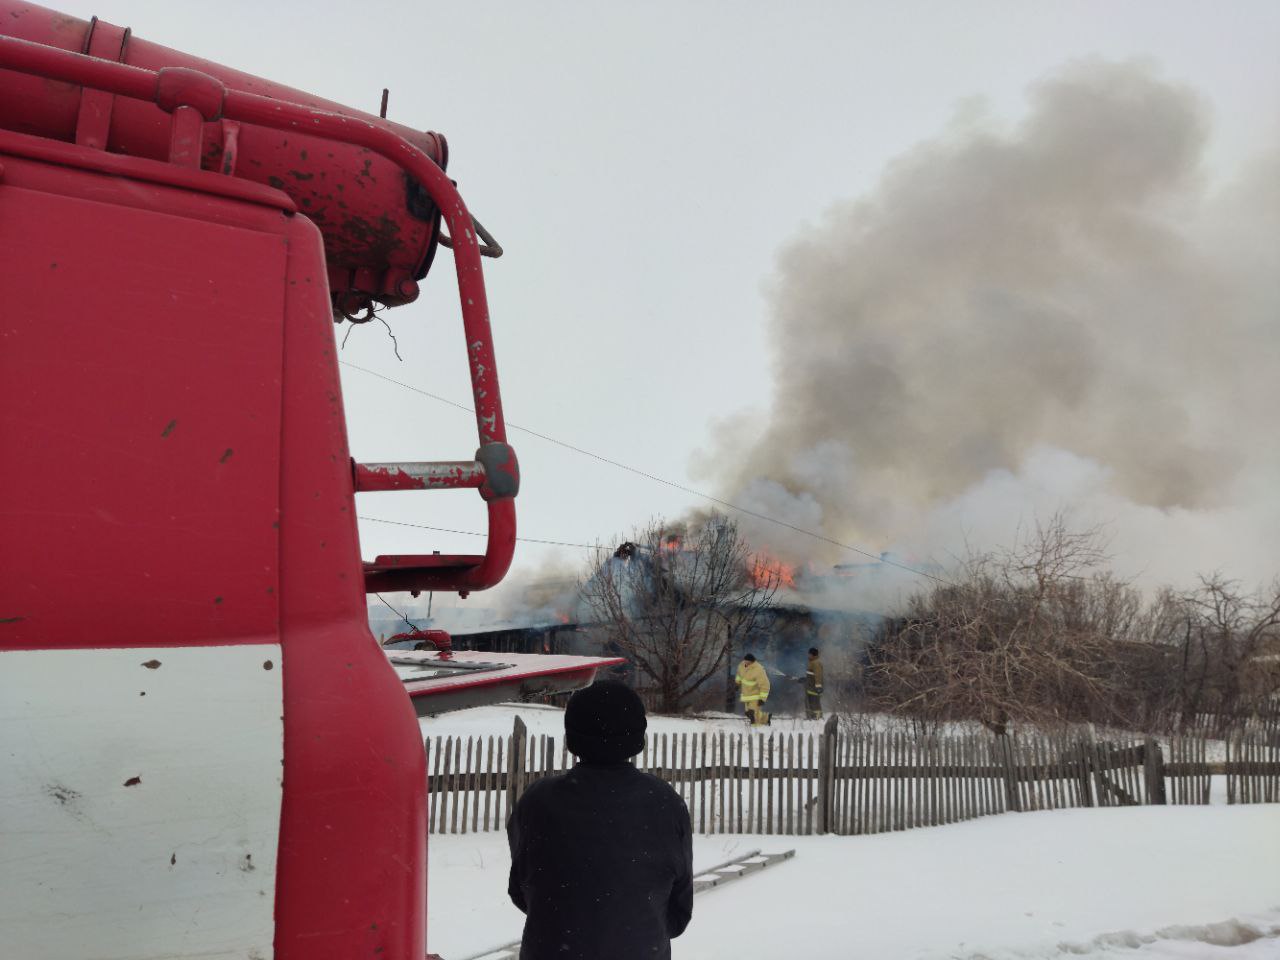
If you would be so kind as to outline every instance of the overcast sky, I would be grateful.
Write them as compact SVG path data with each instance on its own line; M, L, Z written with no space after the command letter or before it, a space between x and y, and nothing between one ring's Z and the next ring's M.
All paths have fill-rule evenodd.
M498 236L508 254L486 264L502 389L510 420L684 484L701 485L689 466L723 417L769 406L771 374L767 294L780 245L804 233L835 202L869 192L892 159L976 108L1012 122L1024 112L1026 87L1079 57L1142 58L1201 93L1212 109L1209 177L1225 180L1241 161L1276 143L1280 3L1267 2L709 3L222 3L215 6L126 0L64 1L61 10L132 26L134 34L375 112L382 87L389 87L392 119L448 135L451 170L472 210ZM689 496L511 431L524 470L519 522L523 536L589 543L655 514L677 515L696 502ZM403 363L378 324L354 330L342 358L463 402L470 399L451 266L443 250L421 301L390 313ZM346 368L343 374L353 456L363 460L467 458L476 446L471 417ZM360 495L360 515L482 531L482 502L468 492ZM364 553L475 550L476 539L363 522ZM526 543L517 554L517 567L538 567L557 551Z

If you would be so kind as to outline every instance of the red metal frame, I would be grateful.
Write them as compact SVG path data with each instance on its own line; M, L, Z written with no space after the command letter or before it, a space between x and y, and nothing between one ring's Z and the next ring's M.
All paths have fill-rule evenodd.
M359 116L263 81L134 39L125 30L0 0L0 272L14 303L39 305L7 316L12 348L0 352L3 447L43 451L46 469L9 472L0 483L0 650L76 651L87 659L118 648L279 645L263 669L280 670L280 727L272 710L260 735L281 746L279 839L274 902L274 955L281 960L337 960L361 955L414 960L425 951L426 770L413 701L424 714L543 686L563 689L589 682L602 660L526 661L463 681L417 682L408 693L369 632L364 589L480 589L501 580L514 549L518 465L505 437L478 247L470 215L443 171L444 138ZM331 293L407 303L434 250L440 215L451 226L481 446L472 462L350 465L333 328ZM361 567L353 494L358 489L423 489L475 486L489 506L491 539L484 557L381 557ZM414 238L399 248L359 247L314 209L325 176L392 208ZM73 704L76 691L40 689L31 695L45 709ZM171 735L142 721L120 751ZM419 215L405 202L426 192L440 210Z
M488 537L485 554L424 562L416 557L379 558L365 567L366 590L457 590L464 594L496 585L508 571L514 552L516 525L514 499L519 477L518 464L507 442L481 259L480 244L470 212L449 177L428 156L385 125L233 89L211 75L185 67L168 67L153 71L0 34L0 67L153 103L172 114L169 160L178 166L198 168L203 123L222 120L299 132L369 149L393 162L424 187L450 228L480 447L476 456L486 472L486 482L478 485L488 504ZM415 285L392 292L417 295ZM413 283L406 277L399 284Z

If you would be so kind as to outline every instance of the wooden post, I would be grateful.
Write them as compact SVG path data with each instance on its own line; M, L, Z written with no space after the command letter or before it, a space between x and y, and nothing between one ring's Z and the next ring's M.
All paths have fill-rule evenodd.
M767 743L766 768L768 777L766 821L764 832L767 835L774 833L774 803L775 783L778 773L775 761L775 735L771 732Z
M736 771L737 753L735 745L740 734L729 734L723 743L724 755L724 787L727 795L725 829L721 832L730 833L739 833L736 820Z
M889 783L891 790L890 819L889 829L893 831L904 829L902 822L902 789L904 782L902 775L902 742L905 735L900 731L894 731L890 738L890 751L888 759L890 778Z
M843 737L837 736L834 760L833 786L836 808L833 812L832 832L842 835L847 834L848 800L848 789L849 781L847 777L842 778L841 771L848 772L851 737Z
M762 820L765 808L764 793L766 785L766 778L771 777L771 772L764 767L765 746L764 735L762 731L757 737L757 760L760 765L760 772L757 777L756 790L757 833L763 833Z
M847 832L846 823L849 806L846 792L848 784L847 774L849 765L850 748L852 735L843 735L837 731L832 743L831 768L831 804L828 810L828 831L842 836Z
M1097 801L1099 806L1114 806L1114 793L1109 775L1111 760L1110 742L1099 743L1091 727L1089 733L1090 738L1089 745L1094 776Z
M1182 766L1187 760L1185 753L1181 748L1181 738L1173 735L1170 739L1170 760L1180 769L1172 777L1173 804L1182 804L1186 802L1184 796L1184 786L1185 780L1181 774L1186 768Z
M514 721L507 759L507 801L506 808L508 817L511 815L523 789L525 747L528 737L526 724L517 716Z
M870 805L869 793L870 785L871 742L873 734L864 731L859 737L856 772L857 778L856 784L857 798L856 808L858 828L855 832L859 834L870 833L869 809Z
M459 773L462 765L462 737L449 737L450 751L446 758L446 765L449 769L448 773L450 796L450 824L449 833L458 834L458 809L460 801L460 777Z
M821 834L831 832L831 812L834 801L834 752L836 747L837 729L837 717L832 714L824 724L819 747L817 818L817 832Z
M500 829L505 823L505 816L503 810L505 794L505 786L499 778L498 771L506 771L507 756L505 752L507 738L497 736L496 741L497 756L494 768L495 776L493 788L494 796L493 806L494 818L494 829ZM508 805L506 813L509 814L510 810ZM509 777L504 776L509 782Z
M1050 736L1048 747L1051 759L1050 768L1052 775L1052 793L1055 809L1061 809L1068 805L1065 787L1062 775L1062 754L1058 736L1055 734Z
M1134 744L1129 747L1129 752L1131 761L1129 778L1134 805L1140 805L1144 804L1145 786L1144 780L1145 751L1142 744Z
M989 815L997 813L995 780L992 774L991 752L989 748L990 735L984 734L980 736L975 735L975 760L983 767L983 777L981 782L982 814Z
M689 777L689 746L687 733L681 733L680 765L680 793L688 809L692 809L692 784Z
M970 768L970 808L972 817L977 818L983 814L982 791L983 782L980 777L978 769L981 763L980 755L976 745L976 737L971 731L966 737L966 750L967 762Z
M1249 741L1245 732L1241 731L1237 733L1237 763L1236 767L1237 775L1237 802L1244 804L1252 803L1251 790L1251 782L1248 774L1249 770Z
M1226 774L1227 804L1233 804L1237 803L1236 792L1237 776L1234 772L1236 768L1233 762L1239 760L1238 751L1236 747L1236 734L1229 732L1225 739Z
M958 741L955 735L950 735L948 739L948 775L951 781L950 791L952 798L952 822L959 822L963 820L962 786L960 760L958 756Z
M1083 740L1077 739L1072 749L1072 758L1076 766L1074 779L1079 797L1079 807L1093 807L1094 803L1093 791L1089 767L1089 756Z
M495 770L494 763L494 735L489 735L487 739L487 756L485 764L484 781L484 793L483 828L487 831L494 828L492 813L492 798L494 774Z
M1260 740L1251 735L1247 741L1248 759L1247 769L1249 778L1249 784L1248 803L1262 803L1260 768L1258 764L1260 749L1259 751Z
M1259 739L1260 760L1270 764L1266 784L1264 802L1273 803L1280 799L1280 772L1276 765L1280 758L1280 742L1274 735L1269 739L1261 735Z
M726 777L727 773L725 761L725 735L723 731L717 734L718 742L717 759L716 763L717 775L716 782L719 786L718 809L718 819L719 829L715 832L722 833L727 832L726 825L726 797L727 789Z
M929 734L925 741L925 774L927 778L927 797L928 825L935 826L940 825L939 812L939 800L938 791L939 787L938 768L940 761L938 755L938 742L936 734Z
M452 736L443 738L442 749L442 761L440 786L437 796L437 804L439 812L438 832L443 834L448 832L448 812L450 801L451 777L450 777L452 746Z
M961 818L966 821L977 817L976 790L977 786L975 765L976 761L972 754L972 733L967 732L958 734L958 772L960 776L961 792Z
M462 767L462 740L458 741L458 765L461 769L462 776L457 779L461 781L462 789L462 832L467 833L467 822L468 804L470 806L472 781L471 772L471 750L474 745L475 737L467 737L467 752L466 767Z
M734 801L736 816L734 832L740 834L744 832L744 806L742 792L743 777L742 768L744 753L744 737L750 734L739 734L736 739L735 756L733 765L734 777Z
M1022 808L1018 788L1016 764L1011 737L1007 735L997 737L995 744L999 752L999 758L1003 771L1005 789L1006 809L1013 812L1021 812Z
M939 770L940 780L940 790L942 801L942 815L943 823L948 824L956 821L954 805L951 747L953 742L951 736L943 735L940 739L940 766Z
M704 729L701 733L700 743L701 765L699 769L698 791L699 797L699 831L705 835L707 831L706 825L707 817L707 783L710 773L708 766L708 740L707 733Z
M987 757L989 752L986 748L987 735L985 733L969 732L971 761L974 767L977 816L983 816L993 812L991 804L991 783L990 768Z

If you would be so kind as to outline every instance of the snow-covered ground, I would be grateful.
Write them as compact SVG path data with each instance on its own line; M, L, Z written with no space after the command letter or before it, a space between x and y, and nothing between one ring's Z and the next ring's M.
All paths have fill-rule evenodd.
M949 826L859 837L695 837L695 863L705 868L751 850L796 849L796 858L748 878L698 895L690 930L672 946L676 960L716 960L738 956L889 960L1020 960L1080 956L1096 960L1280 959L1280 805L1244 806L1109 808L1001 815ZM505 898L508 857L503 833L431 836L429 947L448 960L456 960L519 938L523 917ZM454 713L422 722L424 735L506 735L517 712L533 734L563 734L563 713L534 706L498 706ZM696 720L652 717L651 732L742 730L739 718ZM784 719L783 732L816 731L820 725Z
M696 837L694 863L705 868L753 849L796 849L796 858L739 881L697 895L693 924L672 946L676 960L716 960L733 957L800 957L812 960L960 958L998 960L1084 956L1092 960L1216 958L1255 960L1280 958L1280 805L1225 807L1151 807L1008 814L950 826L858 837ZM429 863L429 946L447 960L456 960L519 938L523 917L505 897L509 860L503 835L432 836Z

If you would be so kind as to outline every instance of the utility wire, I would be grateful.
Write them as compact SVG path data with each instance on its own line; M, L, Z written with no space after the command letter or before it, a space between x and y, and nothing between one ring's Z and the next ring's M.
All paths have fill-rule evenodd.
M416 625L403 613L398 610L387 601L385 599L380 593L374 593L384 605L408 624L413 629L417 629Z
M488 537L487 533L482 532L441 527L360 515L357 519L370 522L409 527L447 533L483 537ZM585 544L543 539L523 537L516 537L517 541L530 543L589 549L595 549L599 544Z
M781 527L811 538L948 586L956 585L942 577L852 545L741 506L593 452L532 429L507 421L506 426L571 451L756 519ZM474 414L474 408L350 362L339 360L342 365L427 397L462 411ZM449 531L463 533L468 531Z

